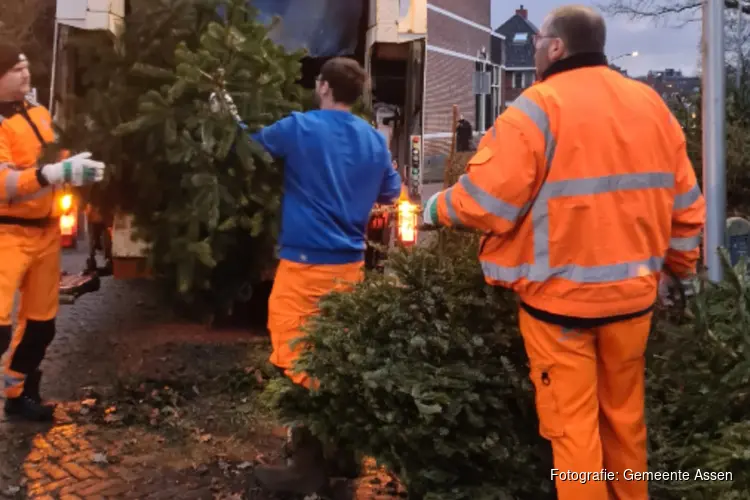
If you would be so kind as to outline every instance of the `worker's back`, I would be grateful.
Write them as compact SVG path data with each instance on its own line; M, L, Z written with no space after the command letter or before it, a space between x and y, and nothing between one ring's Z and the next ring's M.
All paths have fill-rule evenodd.
M383 135L364 120L346 111L330 110L318 110L305 113L295 113L285 120L286 137L294 137L285 149L285 180L280 243L281 247L280 256L291 261L324 264L351 262L363 259L366 227L372 207L382 194L387 179L393 180L391 156ZM400 183L396 182L394 190L385 201L391 202L399 195Z
M554 123L550 123L557 137L557 147L554 153L555 159L548 178L550 182L562 179L621 174L630 174L659 171L675 173L677 154L676 148L683 139L679 125L660 96L648 86L605 67L590 67L554 75L535 88L541 93L554 118Z
M508 241L490 237L484 247L484 254L493 258L483 266L490 280L512 282L525 302L540 309L585 317L631 312L652 306L656 296L657 278L669 249L676 195L694 184L694 174L681 146L684 140L680 127L661 98L651 89L604 66L593 66L554 74L526 92L500 120L523 131L535 153L537 164L536 187L546 178L535 202L519 229L519 237ZM701 195L696 188L688 196ZM487 136L483 142L488 143L494 140Z
M567 218L554 225L560 238L580 243L575 247L579 257L574 260L583 265L598 263L606 256L605 260L626 261L664 255L669 245L675 176L679 158L678 154L681 137L678 124L661 98L649 87L607 68L597 67L553 76L548 82L557 94L550 102L560 106L556 123L550 124L557 132L557 144L547 181L549 194L557 196L550 201L549 211L553 219ZM588 192L591 196L565 196Z

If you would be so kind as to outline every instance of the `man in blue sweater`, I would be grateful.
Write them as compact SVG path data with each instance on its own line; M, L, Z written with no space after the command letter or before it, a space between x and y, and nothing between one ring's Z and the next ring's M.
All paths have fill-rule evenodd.
M295 382L309 388L317 382L291 370L301 348L291 348L289 343L302 336L301 329L306 319L317 313L319 298L334 290L344 289L363 278L367 223L375 203L393 204L401 193L401 179L394 167L386 138L366 121L352 114L351 108L362 94L369 77L355 60L335 57L324 64L316 81L316 95L320 109L304 113L294 113L252 135L271 155L285 161L280 242L280 261L269 303L269 328L273 351L269 360ZM291 456L287 467L257 467L254 474L262 486L271 491L310 494L323 486L327 479L321 445L306 429L296 428L290 432L289 449Z

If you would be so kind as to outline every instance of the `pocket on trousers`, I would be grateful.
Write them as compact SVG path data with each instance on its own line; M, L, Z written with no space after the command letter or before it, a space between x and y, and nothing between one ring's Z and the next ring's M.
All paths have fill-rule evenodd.
M535 388L535 398L538 417L540 425L539 430L541 436L549 440L555 438L562 437L565 433L565 427L563 419L560 413L557 401L553 366L539 366L531 368L530 376Z

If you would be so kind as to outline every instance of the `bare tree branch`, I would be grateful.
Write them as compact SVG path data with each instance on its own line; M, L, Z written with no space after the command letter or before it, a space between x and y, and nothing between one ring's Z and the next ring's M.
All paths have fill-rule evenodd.
M611 16L617 16L626 17L632 20L648 19L661 24L683 25L700 19L701 0L612 0L599 6L603 11Z
M44 5L47 0L15 0L12 2L5 2L0 13L0 37L12 40L22 45L30 41L34 36L34 26L41 13L44 12Z
M702 0L612 0L609 2L600 4L599 7L606 13L613 16L623 16L634 20L639 19L651 19L657 22L665 22L683 24L700 20ZM737 10L741 3L743 13L750 14L750 4L745 0L724 0L727 9Z

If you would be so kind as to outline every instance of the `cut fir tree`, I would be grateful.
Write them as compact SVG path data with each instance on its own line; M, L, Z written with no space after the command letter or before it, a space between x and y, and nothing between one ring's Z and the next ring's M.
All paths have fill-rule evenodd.
M260 272L271 263L281 192L281 167L239 129L229 113L211 111L208 98L215 92L228 91L251 132L301 108L304 90L296 84L300 75L302 53L289 53L266 37L269 28L256 20L256 14L245 0L134 0L123 34L115 41L101 34L79 33L74 41L86 91L75 101L75 115L67 117L59 146L75 150L87 150L110 165L111 173L100 189L89 194L92 202L106 212L119 211L133 215L138 237L150 244L149 265L155 274L168 279L174 296L189 304L192 310L212 314L229 309L242 289L257 281Z

